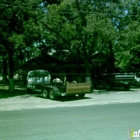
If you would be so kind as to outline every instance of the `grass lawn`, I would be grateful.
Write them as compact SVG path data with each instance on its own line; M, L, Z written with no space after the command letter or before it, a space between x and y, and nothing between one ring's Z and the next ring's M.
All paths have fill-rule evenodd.
M9 91L9 85L8 84L0 83L0 98L6 98L14 96L22 95L27 94L26 89L26 87L24 86L19 85L15 85L14 91L13 92Z

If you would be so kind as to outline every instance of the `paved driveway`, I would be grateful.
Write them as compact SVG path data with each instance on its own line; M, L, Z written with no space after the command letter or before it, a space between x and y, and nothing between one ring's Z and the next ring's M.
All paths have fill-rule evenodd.
M92 105L101 105L108 104L127 103L133 103L140 102L140 89L132 89L129 91L112 91L96 90L92 93L90 94L86 94L86 95L83 99L79 99L78 97L71 98L66 97L58 98L58 100L53 101L49 99L45 99L40 96L41 95L35 94L24 94L22 95L5 98L1 98L0 101L0 111L9 111L16 110L29 109L46 108L65 107L83 106Z

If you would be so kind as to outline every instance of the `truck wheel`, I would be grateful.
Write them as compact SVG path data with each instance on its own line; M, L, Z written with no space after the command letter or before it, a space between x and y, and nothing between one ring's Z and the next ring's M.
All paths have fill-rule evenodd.
M84 94L78 94L79 97L82 98L86 95Z
M33 92L32 89L27 88L27 93L30 94Z
M55 100L56 98L55 92L54 89L50 89L49 93L49 97L51 100Z
M109 84L106 85L106 89L107 91L111 90L112 86Z
M130 91L130 85L126 85L125 84L124 89L128 91L129 89Z
M40 92L42 92L42 96L45 98L48 98L48 90L46 89L44 89Z

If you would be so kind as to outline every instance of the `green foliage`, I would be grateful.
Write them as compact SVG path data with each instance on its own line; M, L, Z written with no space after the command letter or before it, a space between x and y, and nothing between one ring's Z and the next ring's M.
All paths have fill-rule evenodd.
M46 24L58 33L59 34L54 33L54 34L52 32L50 33L51 39L55 39L58 41L57 42L61 43L62 47L64 46L64 48L69 50L71 53L71 51L77 53L77 49L81 54L82 55L84 55L83 49L87 49L87 52L91 52L93 53L97 51L96 47L101 46L102 42L103 44L102 40L107 41L109 38L111 41L111 37L114 36L114 31L115 31L110 19L108 18L104 15L100 15L84 13L79 13L78 8L75 2L73 1L65 1L59 5L49 5L48 7L48 11L50 11L46 13ZM91 9L91 4L85 3L78 3L78 5L81 9L82 10L86 10L87 12L91 12L92 8ZM52 38L52 34L55 35Z
M27 57L27 52L31 54L29 55L32 56L32 50L35 48L34 45L35 42L40 42L41 39L40 34L43 31L42 26L38 25L36 25L35 20L31 19L28 15L34 11L34 14L40 13L38 11L37 13L38 7L38 6L40 2L38 1L35 2L31 0L20 1L16 1L12 0L14 1L6 1L0 4L0 11L3 11L0 17L1 33L0 35L2 39L1 46L3 50L8 51L9 48L11 48L14 52L15 55L18 54L17 52L21 53L25 56L23 57ZM29 47L30 47L30 49L26 49Z
M13 76L15 71L19 70L20 65L26 60L38 55L37 51L39 51L34 45L36 41L34 40L41 40L37 37L39 37L39 33L40 29L33 20L29 17L28 18L28 14L33 13L31 12L35 10L34 14L35 13L36 15L40 2L41 1L37 1L29 0L19 1L13 0L9 2L10 1L5 0L5 1L0 2L0 13L1 11L0 20L0 39L1 37L0 44L1 53L0 54L2 59L6 62L3 66L3 74L7 74L8 71L9 81L9 89L12 90L14 89L13 80ZM7 59L6 61L3 59ZM7 66L8 63L8 68Z
M118 67L119 67L124 70L137 71L139 71L140 69L139 64L140 66L140 39L139 41L140 35L140 26L139 24L140 20L139 11L140 13L139 5L137 0L134 1L130 3L129 4L128 12L126 16L129 20L129 21L125 27L123 31L120 32L120 36L118 42L119 40L118 47L119 45L118 53L115 54L117 54L116 57L118 61L117 62Z
M55 52L53 55L62 60L74 59L76 60L77 58L82 59L83 63L85 64L85 68L90 69L90 64L97 65L101 65L102 61L98 58L99 61L95 60L95 53L102 53L111 59L116 60L116 67L126 70L132 67L140 62L140 40L139 42L140 34L140 24L139 26L140 18L139 13L140 15L139 0L130 1L132 0L121 1L123 0L115 1L110 0L102 1L96 1L88 0L84 1L80 0L63 0L49 1L33 0L16 0L8 1L6 0L0 3L0 13L1 11L0 20L0 47L1 51L0 54L3 58L11 49L14 55L15 64L18 60L18 64L23 64L27 60L37 56L42 53Z

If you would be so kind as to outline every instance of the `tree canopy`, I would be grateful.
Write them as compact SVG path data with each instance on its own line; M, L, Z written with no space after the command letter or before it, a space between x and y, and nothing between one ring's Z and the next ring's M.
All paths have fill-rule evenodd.
M9 2L8 0L3 0L5 1L0 1L0 13L1 11L0 20L0 47L1 51L0 54L0 58L3 62L3 74L7 75L7 71L9 71L9 78L12 79L15 71L23 64L30 59L46 53L52 52L53 56L66 62L68 59L81 60L85 67L85 71L87 74L91 73L91 69L101 64L100 58L96 59L95 57L97 53L105 54L106 57L109 62L108 66L110 70L108 72L115 72L115 68L125 71L131 70L135 70L139 71L140 57L139 32L140 28L139 21L140 23L140 4L138 0L125 0L127 1L121 0L97 0L54 0L56 1L48 0L23 0L25 1L17 0L13 0ZM5 70L8 63L8 69L10 70Z

